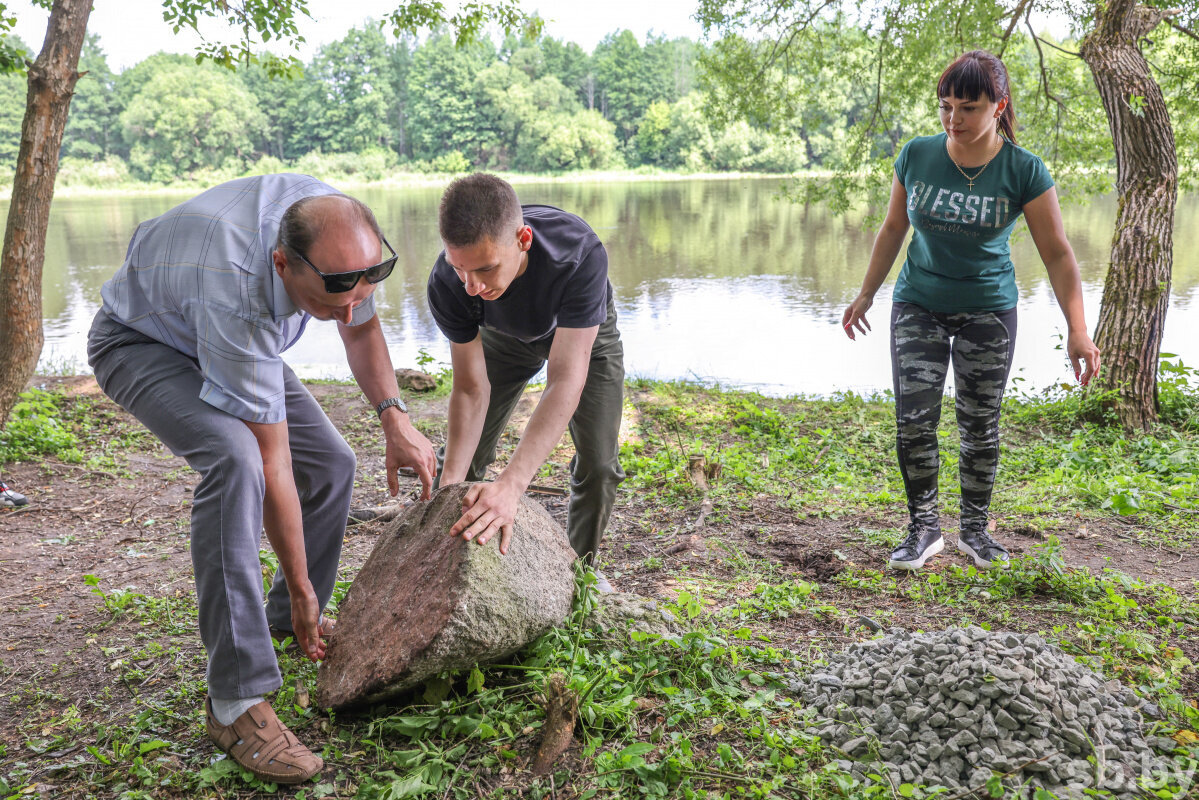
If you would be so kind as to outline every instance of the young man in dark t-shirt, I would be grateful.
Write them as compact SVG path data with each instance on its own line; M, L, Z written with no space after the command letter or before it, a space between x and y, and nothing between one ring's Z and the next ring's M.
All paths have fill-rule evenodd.
M577 453L571 463L571 490L567 529L571 545L582 558L593 560L611 512L617 486L624 476L618 460L618 439L623 400L623 352L607 269L607 253L593 230L581 218L550 206L520 205L512 186L495 176L478 173L453 181L440 202L439 225L444 247L428 280L428 303L438 326L451 342L453 385L449 403L449 430L438 480L444 484L482 480L495 456L496 444L528 382L548 361L547 386L509 463L494 482L477 484L465 495L463 515L450 531L483 544L499 532L501 552L506 554L518 501L568 426Z

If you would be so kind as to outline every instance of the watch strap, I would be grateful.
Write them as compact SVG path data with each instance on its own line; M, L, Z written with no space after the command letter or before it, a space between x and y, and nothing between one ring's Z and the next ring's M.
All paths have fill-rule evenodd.
M390 407L395 407L405 414L408 410L406 405L400 397L394 396L381 401L375 408L377 416L381 417L383 411Z

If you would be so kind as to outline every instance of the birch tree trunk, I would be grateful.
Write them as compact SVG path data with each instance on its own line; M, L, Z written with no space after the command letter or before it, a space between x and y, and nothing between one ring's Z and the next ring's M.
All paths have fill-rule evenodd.
M1094 342L1102 351L1103 367L1094 385L1097 390L1115 390L1114 409L1121 424L1128 430L1144 429L1157 419L1156 373L1171 284L1173 235L1178 170L1173 131L1163 95L1138 44L1170 12L1138 6L1133 0L1112 0L1082 43L1081 54L1091 71L1110 125L1117 166L1118 209L1111 255Z
M79 75L77 69L93 0L54 0L42 50L28 70L28 95L0 265L0 429L4 426L20 392L35 371L43 344L42 321L42 274L49 213L59 161L59 154L71 99Z

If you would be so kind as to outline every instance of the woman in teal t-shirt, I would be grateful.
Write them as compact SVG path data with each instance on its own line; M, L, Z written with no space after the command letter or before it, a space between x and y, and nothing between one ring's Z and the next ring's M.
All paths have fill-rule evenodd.
M1077 262L1065 235L1053 181L1040 158L1016 145L1013 109L1006 68L995 55L974 50L959 57L942 74L936 87L944 133L908 141L897 159L886 218L875 241L861 292L843 314L843 327L850 339L871 329L865 315L898 254L910 226L914 232L893 295L891 346L897 421L897 451L911 518L907 536L890 555L890 568L915 570L944 548L938 513L939 452L936 434L947 368L952 362L956 386L956 409L960 438L961 523L957 547L982 568L1007 565L1008 551L988 534L987 517L999 457L998 424L1001 401L1015 346L1017 292L1009 246L1010 233L1023 212L1068 325L1067 351L1078 379L1085 385L1099 368L1099 352L1087 334Z

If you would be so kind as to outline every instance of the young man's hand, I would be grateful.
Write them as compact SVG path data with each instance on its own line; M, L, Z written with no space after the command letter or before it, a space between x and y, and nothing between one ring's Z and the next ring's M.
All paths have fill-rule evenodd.
M468 541L473 540L480 545L485 545L497 531L500 535L499 549L502 556L507 554L517 509L525 487L505 481L502 476L498 480L488 483L476 483L469 488L462 501L463 514L450 530L452 536L462 535Z

